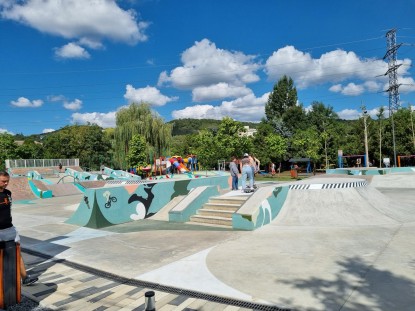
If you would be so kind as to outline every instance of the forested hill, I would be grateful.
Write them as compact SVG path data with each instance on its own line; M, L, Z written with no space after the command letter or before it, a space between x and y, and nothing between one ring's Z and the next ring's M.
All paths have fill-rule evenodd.
M175 119L166 123L173 124L173 128L172 135L174 136L181 135L196 134L199 130L206 129L216 130L221 122L221 120L207 119L193 119L188 118L184 119ZM259 123L247 122L241 122L244 126L248 126L251 128L257 128Z

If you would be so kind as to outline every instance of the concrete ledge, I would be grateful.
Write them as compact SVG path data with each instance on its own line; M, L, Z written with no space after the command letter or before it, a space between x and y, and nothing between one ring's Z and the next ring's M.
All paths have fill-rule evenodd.
M250 230L254 230L269 223L277 216L283 205L287 196L289 190L289 186L269 186L260 188L254 192L251 196L232 217L232 225L234 229Z
M37 197L42 198L51 198L52 196L53 195L51 190L42 190L36 185L35 184L32 180L28 180L29 185L32 191Z

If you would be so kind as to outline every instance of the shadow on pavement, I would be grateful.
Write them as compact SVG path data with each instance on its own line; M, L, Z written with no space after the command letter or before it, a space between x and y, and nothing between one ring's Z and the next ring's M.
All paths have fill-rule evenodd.
M324 305L323 309L317 307L306 310L345 310L362 311L385 310L413 310L415 303L415 283L411 280L401 276L396 275L386 270L381 270L369 265L361 258L357 257L353 257L337 262L342 271L332 280L314 278L307 280L297 279L283 282L289 284L296 288L309 291L319 300L320 304ZM301 307L293 305L291 300L283 302L296 310L301 310ZM415 260L413 260L411 265L415 266ZM344 297L349 297L345 302Z

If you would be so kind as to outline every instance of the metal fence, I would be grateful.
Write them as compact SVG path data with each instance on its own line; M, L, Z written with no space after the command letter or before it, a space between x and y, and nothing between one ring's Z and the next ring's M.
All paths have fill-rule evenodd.
M57 167L61 164L63 167L72 166L79 166L79 159L14 159L16 160L10 159L6 159L8 160L5 160L6 169L15 168L19 168L42 167Z

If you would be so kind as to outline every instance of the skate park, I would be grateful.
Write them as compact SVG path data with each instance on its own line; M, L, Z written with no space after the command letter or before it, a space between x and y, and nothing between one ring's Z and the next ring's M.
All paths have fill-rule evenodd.
M95 186L77 192L66 185L66 193L48 198L15 198L13 204L13 220L20 233L24 249L93 268L126 278L221 297L292 310L382 310L389 309L410 310L414 302L415 277L413 272L415 265L413 235L415 231L414 193L415 181L413 169L395 171L391 170L380 173L334 171L299 181L258 184L258 190L252 194L229 191L229 175L178 180L160 180L152 187L150 182L126 181L90 181ZM210 224L194 222L189 218L209 202L212 197L224 200L221 204L235 205L231 200L238 201L239 206L226 224ZM106 215L117 203L125 205L129 199L132 209L126 215ZM110 196L118 199L109 208L104 206ZM24 290L35 292L36 285ZM154 195L149 206L145 200L150 198ZM42 300L47 306L49 295ZM10 187L16 197L18 191ZM163 201L158 196L169 198Z

